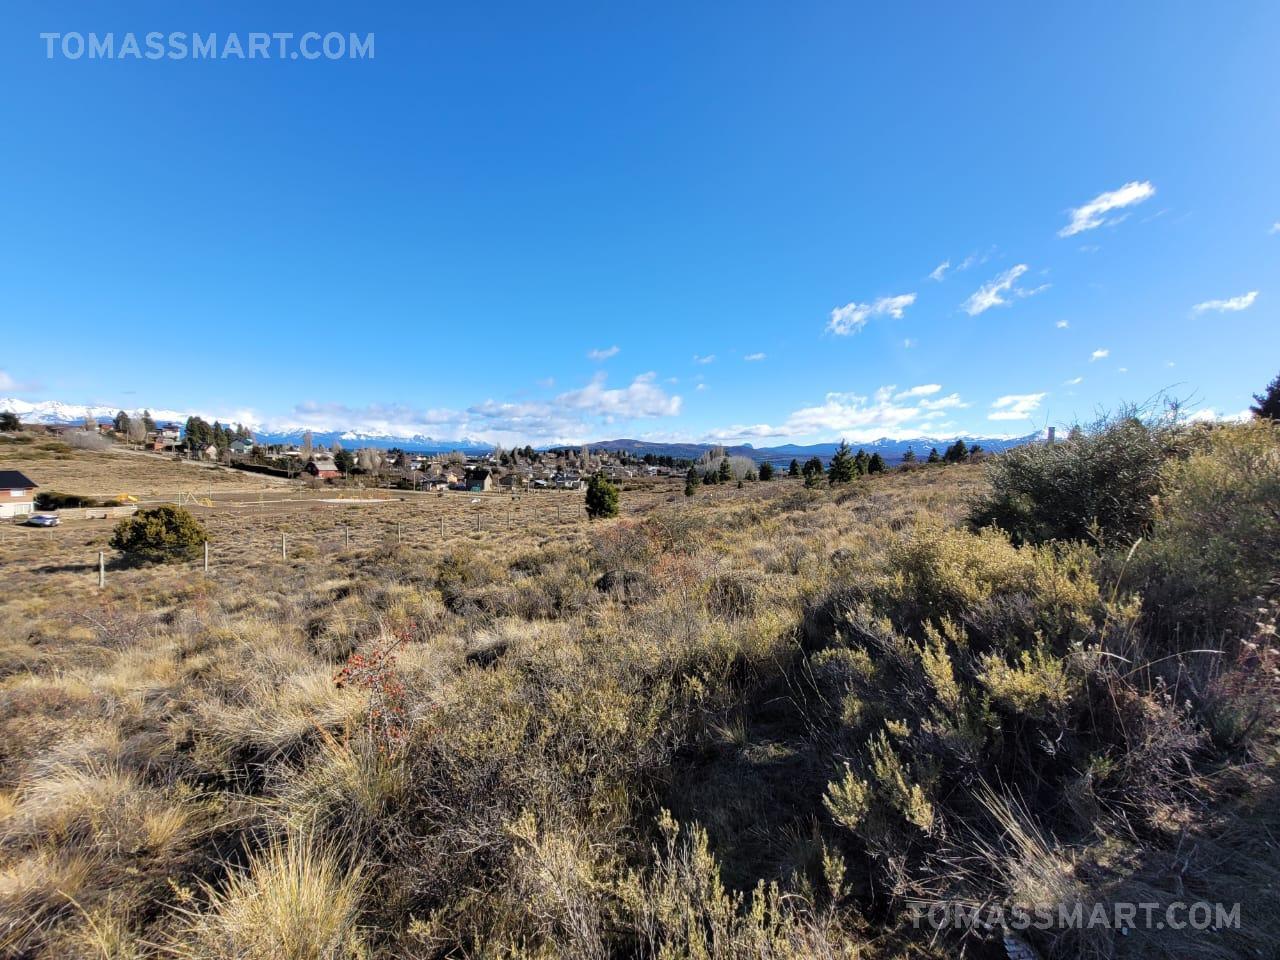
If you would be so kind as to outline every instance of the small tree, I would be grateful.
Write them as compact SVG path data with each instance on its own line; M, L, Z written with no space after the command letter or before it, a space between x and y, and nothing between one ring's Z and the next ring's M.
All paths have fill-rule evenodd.
M162 506L141 510L134 515L123 520L115 527L109 546L134 558L160 563L193 558L208 538L205 528L187 511L171 505Z
M928 463L938 463L941 459L936 448L931 448L927 460Z
M902 460L903 463L914 463L917 459L915 452L912 448L908 447L908 448L903 455Z
M17 431L21 429L21 423L16 413L9 411L0 412L0 431L11 432Z
M774 473L774 469L771 463L767 461L761 463L758 474L760 481L769 481L773 479Z
M957 439L946 451L943 459L948 463L962 463L967 460L969 451L965 443L962 439Z
M729 458L726 456L721 459L717 475L717 481L723 483L730 482L733 478Z
M867 473L871 474L884 472L886 467L884 459L879 452L875 452L870 455L867 464Z
M815 455L809 459L804 465L801 471L805 482L805 486L811 488L819 486L825 478L824 468L821 459Z
M619 512L619 492L617 487L601 474L597 473L591 477L586 491L585 502L587 514L591 519L615 517Z
M847 443L842 440L831 460L828 469L828 482L833 485L851 482L859 473L858 467Z
M686 474L686 478L684 490L685 497L693 496L699 482L696 467L690 466Z
M1257 403L1250 408L1255 417L1262 419L1280 420L1280 375L1278 375L1270 383L1264 393L1255 394L1253 398Z
M800 466L798 460L793 458L790 463L788 470L788 477L798 477L801 475Z

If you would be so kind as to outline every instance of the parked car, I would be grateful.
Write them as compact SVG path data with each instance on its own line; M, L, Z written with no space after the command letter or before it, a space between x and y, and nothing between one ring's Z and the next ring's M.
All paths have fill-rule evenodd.
M60 524L60 517L54 514L41 513L34 514L26 521L27 525L42 527L52 527Z

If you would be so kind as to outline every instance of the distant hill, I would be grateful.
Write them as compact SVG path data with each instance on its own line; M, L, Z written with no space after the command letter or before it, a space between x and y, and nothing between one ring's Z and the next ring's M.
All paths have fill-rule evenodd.
M746 456L759 462L788 463L793 458L801 461L816 456L826 461L836 452L838 441L808 445L786 444L773 447L755 447L749 444L723 446L729 456ZM649 454L689 459L698 459L716 445L701 443L670 443L650 442L631 439L592 442L589 446L593 449L627 453L639 457ZM937 448L940 454L958 438L954 437L919 437L902 440L883 438L864 443L850 443L854 450L862 449L869 453L878 452L886 461L899 462L910 448L923 460L931 448ZM961 437L969 447L975 444L990 452L999 452L1040 439L1041 433L1018 437Z

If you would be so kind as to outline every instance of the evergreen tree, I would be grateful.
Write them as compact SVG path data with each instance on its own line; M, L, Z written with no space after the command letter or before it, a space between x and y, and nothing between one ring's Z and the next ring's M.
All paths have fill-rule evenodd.
M804 465L801 472L804 478L805 486L811 488L819 486L823 481L825 477L825 472L821 459L815 455L809 459Z
M884 459L879 452L875 452L868 458L867 467L867 474L883 473L886 467Z
M0 431L11 432L20 430L21 426L20 420L17 414L10 411L0 412Z
M355 466L355 458L350 452L340 447L334 453L334 461L337 468L344 476L351 472Z
M155 432L156 428L156 424L149 410L144 409L142 416L142 421L145 429L148 433Z
M717 478L718 482L725 483L732 480L732 473L729 459L726 455L721 460L718 470Z
M693 496L696 490L698 483L698 477L696 469L691 465L686 474L686 478L684 492L686 496Z
M772 464L767 461L761 463L759 470L759 479L762 481L769 481L773 479L774 471Z
M909 447L903 455L902 462L905 463L914 463L917 459L916 455L913 449Z
M927 463L938 463L941 459L936 448L931 448L930 452L927 458Z
M114 430L121 435L127 435L130 423L130 418L125 411L121 410L115 415L113 422Z
M847 483L853 481L860 471L847 443L842 440L830 461L827 473L828 481L831 485ZM866 457L860 450L858 455Z
M1255 417L1261 419L1280 420L1280 375L1277 375L1271 382L1263 393L1254 395L1255 405L1251 406L1251 410Z
M867 475L868 469L869 458L863 449L859 449L854 459L855 474L859 476Z
M592 519L614 517L618 515L619 509L619 489L607 480L603 474L597 473L592 476L588 484L585 499L585 505L588 516Z
M968 451L965 442L961 439L957 439L947 450L944 455L944 460L948 463L964 463L968 456Z
M798 460L793 458L790 463L788 470L788 477L797 477L801 475L800 466Z

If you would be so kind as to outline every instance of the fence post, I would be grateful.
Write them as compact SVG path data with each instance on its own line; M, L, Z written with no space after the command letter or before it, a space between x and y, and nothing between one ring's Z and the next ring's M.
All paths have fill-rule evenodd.
M478 533L481 529L481 518L478 510L476 513L476 530Z
M349 527L345 523L343 527L344 533L344 548L349 547Z
M402 541L401 531L402 525L400 522L397 522L397 544L400 544Z
M441 516L440 521L440 537L443 539L445 536L445 520L443 516Z
M99 588L101 589L105 588L105 554L103 551L99 551Z
M282 531L281 540L282 560L287 560L287 539L286 541L287 534Z
M209 568L209 543L207 538L204 543L204 571L207 575Z

